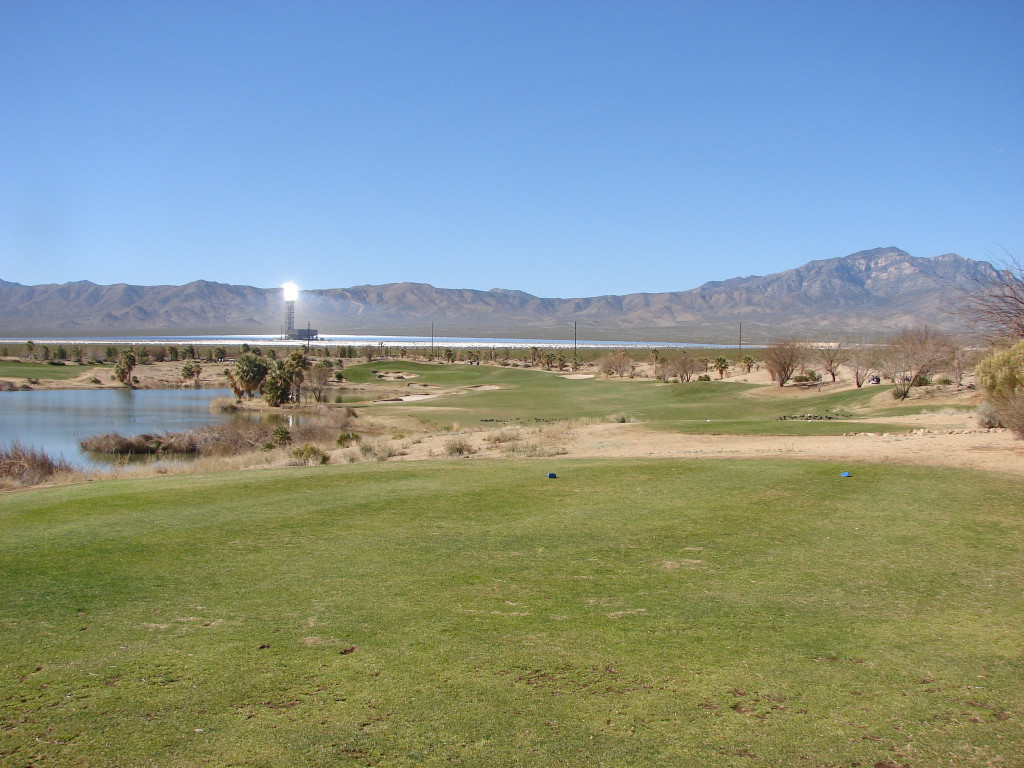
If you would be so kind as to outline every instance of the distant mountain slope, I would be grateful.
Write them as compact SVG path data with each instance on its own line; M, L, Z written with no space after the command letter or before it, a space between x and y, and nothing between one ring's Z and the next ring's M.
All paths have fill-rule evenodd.
M950 312L965 290L994 274L992 265L949 254L928 258L914 257L896 248L880 248L837 258L818 260L780 273L711 282L687 291L564 299L537 297L518 290L441 289L421 282L302 291L295 318L330 334L353 333L425 334L433 321L442 335L565 335L575 321L583 339L643 334L653 339L722 333L742 322L752 330L775 333L819 332L826 330L884 331L924 322L952 330L962 325L962 318ZM55 335L171 333L280 333L283 308L280 290L198 281L181 286L96 285L90 282L26 286L0 280L0 336L51 333Z

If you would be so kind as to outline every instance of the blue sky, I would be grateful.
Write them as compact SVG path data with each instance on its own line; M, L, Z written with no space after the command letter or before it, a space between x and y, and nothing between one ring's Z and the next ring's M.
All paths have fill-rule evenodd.
M0 0L0 279L29 284L87 279L98 283L179 284L198 279L272 287L292 279L305 289L411 281L451 288L513 288L558 297L690 289L710 280L777 271L889 244L921 257L953 252L979 260L1024 253L1024 2L678 2L530 1L142 2Z

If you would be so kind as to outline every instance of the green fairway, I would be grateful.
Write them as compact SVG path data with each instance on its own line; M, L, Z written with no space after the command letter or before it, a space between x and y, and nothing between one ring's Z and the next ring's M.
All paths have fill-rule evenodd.
M102 372L112 370L111 366L90 365L86 366L76 364L58 365L52 365L40 362L28 362L6 361L0 360L0 378L33 378L43 380L64 380L74 378L90 370L96 377L100 376Z
M788 461L550 460L368 464L100 482L4 495L0 509L0 764L7 766L711 766L1007 766L1024 764L1024 678L1021 667L1024 482L976 472Z
M617 417L646 423L654 427L691 433L743 434L808 434L839 435L853 430L882 432L905 429L874 418L864 407L880 390L872 387L811 396L789 388L797 399L739 397L763 386L725 381L666 384L650 379L567 379L549 372L486 366L420 364L402 361L393 361L347 367L345 376L356 384L375 380L374 371L401 371L416 375L415 384L431 384L445 389L496 386L501 387L446 395L422 401L381 407L388 411L404 410L433 425L494 426L506 423L527 424L558 419L594 418L603 420ZM920 405L886 405L886 417L921 410ZM803 414L834 417L829 420L796 420L791 417Z

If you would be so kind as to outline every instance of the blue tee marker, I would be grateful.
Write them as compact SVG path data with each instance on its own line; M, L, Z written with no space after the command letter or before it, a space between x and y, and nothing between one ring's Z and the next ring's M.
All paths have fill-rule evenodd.
M841 473L841 477L842 477L846 478L851 477L851 473L849 471L845 471Z
M557 477L558 476L554 473L548 473L547 476L548 478L553 479Z

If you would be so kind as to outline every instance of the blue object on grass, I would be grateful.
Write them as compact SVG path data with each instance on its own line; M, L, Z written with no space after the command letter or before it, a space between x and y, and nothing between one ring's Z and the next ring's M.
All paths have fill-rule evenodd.
M847 471L845 471L841 473L841 477L851 477L851 473Z
M554 473L548 473L547 476L548 478L553 479L557 477L558 476Z

